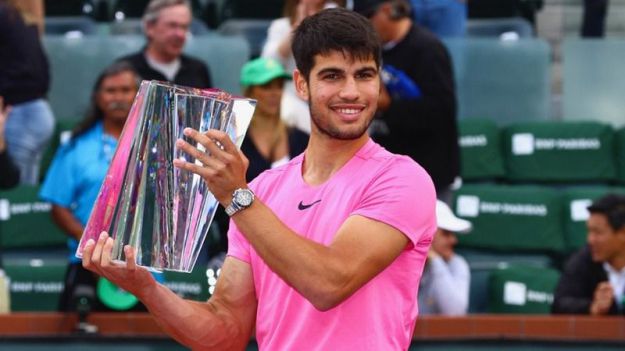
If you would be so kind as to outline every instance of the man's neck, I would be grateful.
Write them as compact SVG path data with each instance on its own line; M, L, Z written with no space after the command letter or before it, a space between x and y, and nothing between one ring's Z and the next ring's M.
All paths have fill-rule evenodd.
M306 183L310 185L318 185L324 183L329 179L355 155L368 141L369 137L366 133L358 139L350 140L338 140L321 134L313 129L305 155L305 160L302 171L302 175Z
M118 139L120 138L124 125L123 123L118 123L108 120L105 117L103 124L103 129L105 133L106 134L110 135Z
M145 51L145 55L151 59L152 60L162 64L167 64L171 63L176 60L176 57L172 57L161 52L156 50L154 47L148 45Z

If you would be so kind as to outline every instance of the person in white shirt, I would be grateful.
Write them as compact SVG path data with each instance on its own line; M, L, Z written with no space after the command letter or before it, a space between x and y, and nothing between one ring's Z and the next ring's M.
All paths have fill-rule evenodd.
M419 311L420 315L434 314L449 315L463 315L467 313L469 296L470 274L469 266L464 258L453 251L457 241L456 234L465 234L471 231L472 227L471 222L456 217L452 211L444 202L437 200L436 211L438 229L433 239L432 245L429 251L427 264L424 270L418 295Z

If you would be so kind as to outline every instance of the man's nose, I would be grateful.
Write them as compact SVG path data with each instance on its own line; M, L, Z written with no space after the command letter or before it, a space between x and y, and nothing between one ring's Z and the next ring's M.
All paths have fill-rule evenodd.
M341 88L341 90L339 96L344 99L349 100L355 100L359 97L359 93L357 83L355 79L353 78L349 78L345 80L345 82Z

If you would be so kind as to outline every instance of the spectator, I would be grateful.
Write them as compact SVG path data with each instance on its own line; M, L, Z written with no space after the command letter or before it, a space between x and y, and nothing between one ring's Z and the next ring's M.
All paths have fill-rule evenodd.
M196 164L174 159L173 166L199 175L231 217L228 254L214 293L206 304L182 300L164 286L156 283L147 270L135 265L135 249L125 246L126 264L111 262L112 239L104 232L96 241L88 240L83 256L84 266L105 276L140 298L168 333L192 349L241 350L248 344L254 325L260 350L305 350L313 347L320 350L407 350L412 339L418 310L416 300L418 284L435 228L435 190L427 173L408 157L391 154L369 138L367 128L374 115L379 92L380 45L370 22L345 8L322 11L303 20L294 34L293 50L297 65L294 77L298 95L309 99L313 124L307 151L281 167L265 172L248 185L245 179L246 160L225 133L213 129L201 134L192 129L185 129L185 135L210 152L203 152L180 139L175 145L196 157Z
M20 170L20 182L24 184L39 184L39 166L42 156L54 130L54 117L50 107L45 98L49 88L49 71L48 62L41 44L37 24L25 21L30 14L18 11L17 1L0 0L0 59L0 94L4 99L4 103L13 106L5 127L5 135L8 152L13 161Z
M320 11L325 7L335 7L339 5L343 6L345 1L307 0L286 0L284 7L284 17L274 20L269 27L266 42L261 53L261 57L272 58L278 61L285 67L288 72L292 72L296 68L291 48L293 32L296 29L303 19ZM286 124L296 128L309 134L311 131L310 120L307 103L298 96L292 82L286 82L281 105L281 115Z
M7 118L11 110L10 106L4 106L4 100L0 95L0 189L8 189L16 186L19 182L19 170L13 163L6 150L6 143L4 135L4 131Z
M288 127L280 120L280 103L283 93L284 82L291 77L276 60L264 58L260 58L249 62L241 70L241 84L244 88L244 96L257 100L255 112L243 143L241 149L248 158L250 162L246 175L246 180L251 181L264 171L285 164L293 157L305 151L309 135L297 129Z
M410 16L410 6L406 0L355 0L353 9L369 18L383 43L383 68L382 77L385 83L381 93L378 105L378 114L371 127L370 131L373 138L389 151L410 156L428 171L435 184L438 197L448 203L451 199L451 186L459 175L459 156L458 135L456 121L456 97L450 57L444 45L430 32L414 24Z
M202 61L183 54L182 53L192 19L191 7L187 0L151 0L146 9L143 18L143 24L147 42L147 46L139 52L119 59L125 60L131 63L142 79L166 81L181 85L198 88L211 88L212 84L208 68Z
M598 315L625 315L625 196L610 194L595 201L588 209L590 215L587 221L588 234L587 239L588 245L577 252L568 261L556 289L552 309L553 313L583 314Z
M440 37L463 37L466 33L467 9L467 0L411 0L411 4L413 8L413 19L422 26L428 29Z
M241 72L240 82L244 90L244 96L257 100L256 108L245 138L241 146L241 150L249 160L249 166L246 173L246 180L251 181L264 171L285 164L292 158L305 151L308 141L308 134L291 127L287 127L280 118L280 104L285 80L291 77L275 59L259 58L245 64ZM227 250L227 234L229 218L220 207L214 217L219 227L220 233L224 233L216 247L211 247L209 255L214 256Z
M52 217L56 224L68 235L69 259L70 263L66 273L64 290L60 298L59 311L74 311L72 303L75 288L80 285L95 287L98 278L82 267L79 259L74 256L77 246L87 222L114 153L132 103L137 92L139 79L131 65L126 62L118 62L105 69L98 78L93 89L91 105L85 119L73 130L71 139L60 147L53 160L40 192L41 198L52 203ZM107 310L101 303L97 302L93 309L98 310Z
M466 234L473 228L471 223L455 216L452 211L444 202L437 200L436 211L438 229L433 239L432 245L428 253L428 260L423 274L419 291L419 310L421 314L465 315L467 313L469 296L470 276L469 266L463 257L454 252L454 248L457 243L456 234Z

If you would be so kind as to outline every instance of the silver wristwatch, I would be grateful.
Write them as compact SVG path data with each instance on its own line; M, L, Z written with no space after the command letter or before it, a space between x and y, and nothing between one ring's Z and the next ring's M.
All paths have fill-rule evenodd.
M232 216L236 213L250 206L253 202L255 197L253 192L249 189L245 188L239 188L234 191L232 195L232 199L231 203L227 206L225 210L228 215Z

